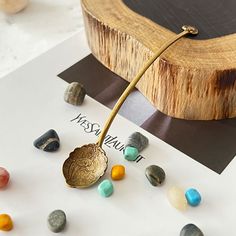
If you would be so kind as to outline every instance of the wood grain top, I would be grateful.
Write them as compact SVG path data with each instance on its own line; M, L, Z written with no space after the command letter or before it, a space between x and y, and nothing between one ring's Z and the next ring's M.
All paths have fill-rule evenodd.
M164 113L171 116L186 119L200 119L204 120L221 119L232 117L236 117L236 33L214 38L197 40L190 38L182 38L168 49L156 60L136 86L151 103L158 109ZM82 4L86 30L89 45L94 56L108 68L126 80L131 81L145 63L159 48L176 35L176 33L167 28L132 10L121 0L81 0ZM171 12L171 6L167 8L175 23L176 14ZM202 18L202 23L198 27L204 27L206 20ZM153 12L153 6L149 5L150 12ZM231 5L226 8L231 12ZM184 24L191 24L187 20ZM178 32L182 31L181 26ZM224 8L228 5L224 3ZM199 35L203 34L200 30Z
M187 23L187 24L196 26L199 30L200 34L193 39L207 39L214 38L231 34L236 33L236 0L137 0L123 0L124 3L132 10L143 16L164 27L176 33L178 33L181 26Z

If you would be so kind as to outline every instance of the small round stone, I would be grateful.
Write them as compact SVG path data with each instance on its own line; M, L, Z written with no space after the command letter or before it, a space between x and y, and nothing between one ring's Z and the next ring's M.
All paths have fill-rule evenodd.
M48 217L48 226L51 231L55 233L61 232L65 227L66 223L66 214L61 210L56 210L52 212L51 212Z
M1 167L0 168L0 188L2 188L6 187L8 183L10 178L10 174L9 173L5 168Z
M165 175L166 177L164 170L160 167L155 165L151 165L147 167L145 171L145 174L150 183L154 186L158 186L162 185L165 179Z
M195 189L191 188L189 189L185 192L185 196L189 205L194 206L198 206L200 204L201 200L201 196L200 193Z
M187 209L187 201L185 197L184 191L181 188L174 186L168 190L167 197L171 205L175 208L179 210L184 211Z
M111 174L111 178L114 180L120 180L124 178L125 174L125 167L122 165L115 165L112 167Z
M99 194L103 197L108 197L113 194L114 189L113 185L111 181L107 179L104 180L99 184L98 189Z
M139 151L137 152L140 152L147 147L149 142L148 138L144 136L144 135L139 132L135 132L131 134L125 142L125 147L129 146L134 147Z
M14 14L22 10L28 5L29 1L30 0L0 0L0 10L4 11L5 12L10 14Z
M65 91L64 96L64 101L68 103L77 106L82 104L84 100L86 93L86 91L82 84L81 84L77 82L71 82L73 83L69 84Z
M60 142L59 137L56 131L52 129L51 129L45 133L35 140L33 144L37 148L47 152L53 152L58 150L60 146Z
M184 226L180 233L180 236L204 236L204 234L202 232L196 225L192 224L188 224Z
M138 149L134 147L128 146L127 146L124 151L124 156L126 160L131 161L135 161L139 154Z
M6 214L0 214L0 230L5 231L9 231L13 229L13 222L10 216Z

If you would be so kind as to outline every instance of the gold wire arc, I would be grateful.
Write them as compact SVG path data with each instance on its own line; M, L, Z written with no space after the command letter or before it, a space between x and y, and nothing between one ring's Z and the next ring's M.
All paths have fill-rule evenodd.
M110 114L98 139L97 146L102 147L103 142L108 131L114 119L123 103L130 93L135 87L138 82L146 71L159 56L168 48L174 43L185 35L190 34L194 35L198 34L198 30L195 27L191 26L185 25L182 27L183 31L182 32L176 35L171 39L164 44L146 63L144 66L130 83L129 85L125 90L113 108Z

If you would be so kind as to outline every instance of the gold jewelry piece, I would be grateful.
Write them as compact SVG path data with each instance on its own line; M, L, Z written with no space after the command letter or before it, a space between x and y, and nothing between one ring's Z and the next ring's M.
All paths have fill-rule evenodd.
M182 27L183 31L175 36L161 47L147 62L144 66L130 83L121 96L115 105L110 114L100 135L97 143L85 145L79 148L77 148L70 154L68 159L64 162L63 167L63 173L67 183L69 186L77 188L83 188L88 187L92 185L98 181L104 174L107 168L108 164L108 159L106 156L105 152L102 148L102 144L107 133L114 119L123 103L130 93L135 87L138 82L146 71L159 56L168 48L174 43L182 37L188 34L194 35L198 34L198 30L194 27L186 25Z

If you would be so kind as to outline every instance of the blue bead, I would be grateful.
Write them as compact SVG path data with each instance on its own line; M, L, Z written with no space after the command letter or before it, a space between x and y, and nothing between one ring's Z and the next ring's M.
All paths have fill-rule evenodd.
M99 184L98 189L99 194L104 197L108 197L113 193L113 189L114 191L113 185L111 181L107 179L104 180Z
M185 196L187 200L189 205L194 206L196 206L200 204L201 200L201 196L200 193L195 189L191 188L187 190L185 194Z

